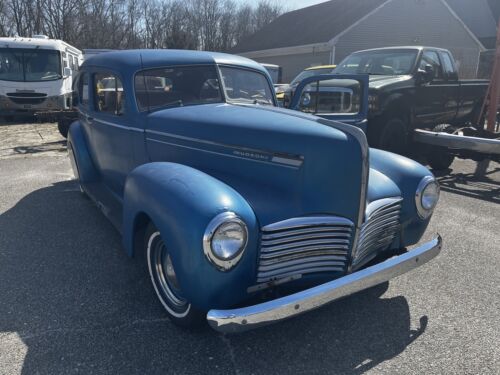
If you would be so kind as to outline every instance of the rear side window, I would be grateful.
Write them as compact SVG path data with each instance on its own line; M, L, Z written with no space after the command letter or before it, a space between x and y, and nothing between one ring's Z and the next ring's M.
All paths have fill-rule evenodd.
M94 105L96 111L118 116L123 114L125 110L125 93L123 89L122 81L116 75L109 73L96 73L93 80L94 100Z
M218 77L215 66L185 66L183 67L175 67L147 70L136 74L135 79L135 95L138 106L141 111L153 109L189 105L215 103L222 101L222 97Z
M89 87L88 85L89 77L88 73L84 73L82 74L81 74L78 80L78 89L77 87L78 102L82 107L88 108L89 92Z
M451 58L449 54L444 52L441 55L444 71L446 75L448 78L452 78L456 77L454 66Z

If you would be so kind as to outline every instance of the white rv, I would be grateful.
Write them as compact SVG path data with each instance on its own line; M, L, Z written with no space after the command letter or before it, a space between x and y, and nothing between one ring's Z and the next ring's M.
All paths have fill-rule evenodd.
M45 36L34 36L30 38L0 38L0 116L9 116L26 113L31 114L37 112L62 110L71 108L72 94L72 83L73 77L83 60L82 52L74 47L60 40L49 39Z

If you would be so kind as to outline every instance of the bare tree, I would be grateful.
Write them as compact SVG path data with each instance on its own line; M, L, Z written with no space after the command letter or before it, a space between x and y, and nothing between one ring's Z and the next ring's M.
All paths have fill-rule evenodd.
M254 7L247 5L239 5L233 0L0 0L0 34L5 35L29 36L35 34L45 34L52 38L62 39L80 48L107 48L111 49L134 48L163 48L196 49L220 51L228 50L247 36L269 23L282 13L282 8L276 3L269 0L262 0Z

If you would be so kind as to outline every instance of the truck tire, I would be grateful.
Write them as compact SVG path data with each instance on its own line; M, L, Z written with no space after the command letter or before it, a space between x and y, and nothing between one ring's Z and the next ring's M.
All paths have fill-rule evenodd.
M444 147L434 146L429 146L427 152L426 156L428 164L433 170L440 171L449 169L454 160L455 156L450 153L448 149ZM443 132L453 134L456 128L448 124L441 124L434 127L433 130L435 132Z
M71 122L67 120L63 119L62 119L58 121L58 128L59 132L63 137L67 139L70 125L71 125Z
M381 129L376 147L388 151L398 154L403 155L408 152L408 136L407 127L405 123L401 118L397 117L393 117L383 125L380 129Z

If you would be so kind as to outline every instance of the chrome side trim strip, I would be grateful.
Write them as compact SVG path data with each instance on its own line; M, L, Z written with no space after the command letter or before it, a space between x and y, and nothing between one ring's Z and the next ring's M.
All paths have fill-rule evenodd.
M284 297L252 306L242 308L225 310L210 310L207 315L207 319L210 326L219 332L228 333L241 332L274 323L320 307L326 304L357 292L377 285L414 269L428 262L440 253L442 246L442 238L438 235L435 239L422 244L413 250L380 263L324 284Z
M144 130L126 126L120 125L112 122L106 121L99 119L94 118L94 120L93 121L106 125L125 130L138 132L143 133L144 133Z
M183 145L176 143L169 142L152 138L146 138L147 142L148 141L159 143L181 148L213 154L232 158L245 160L272 165L276 166L276 165L280 166L284 168L298 169L295 167L283 164L278 164L267 161L248 158L243 157L210 150Z
M189 137L170 133L146 129L146 133L158 135L172 138L186 141L204 144L233 150L235 157L239 157L243 159L254 160L266 162L297 168L301 167L304 161L304 157L300 155L293 155L283 154L272 151L262 150L221 143L198 138ZM249 155L254 155L257 157L245 157ZM149 140L155 140L150 138L149 138ZM257 159L261 157L261 160Z

